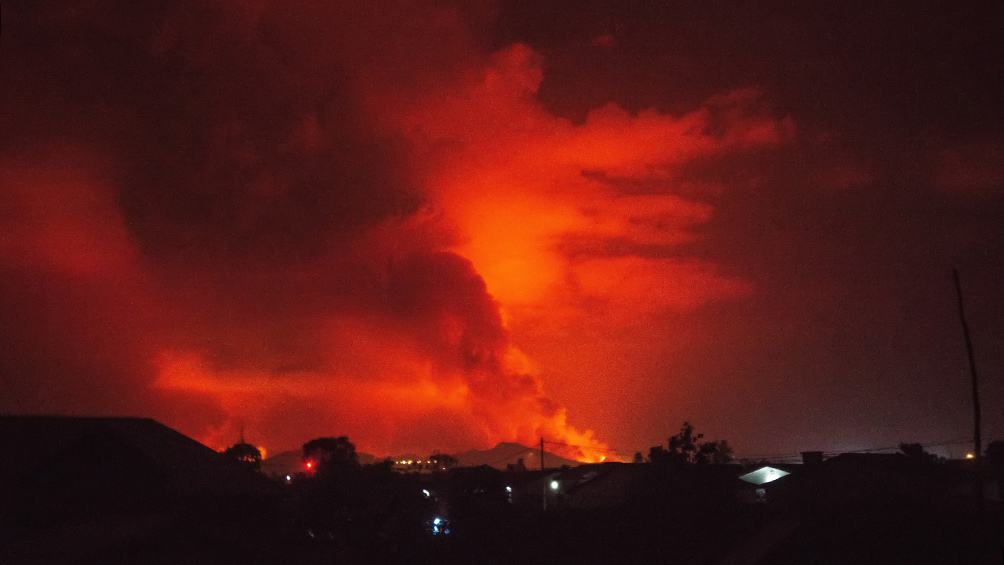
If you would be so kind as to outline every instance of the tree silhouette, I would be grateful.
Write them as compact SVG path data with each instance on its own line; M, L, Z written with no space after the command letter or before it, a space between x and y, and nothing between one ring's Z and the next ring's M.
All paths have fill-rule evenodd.
M988 464L992 466L1004 466L1004 440L996 440L990 442L986 448L985 453L985 457Z
M661 445L652 447L649 453L649 459L652 463L661 464L723 464L732 461L732 449L725 440L702 442L703 434L695 433L695 429L690 423L685 421L682 426L679 433L669 438L667 442L667 448L663 448Z
M354 446L345 435L338 437L323 437L313 439L303 444L302 448L304 460L320 469L329 468L337 466L358 466L358 457Z
M637 464L642 463L644 462L644 458L641 452L636 452L634 455L633 459L633 463Z
M918 462L932 462L937 460L937 456L926 451L922 445L918 443L901 443L899 446L900 451L910 459L910 460Z
M699 448L699 442L703 434L694 434L694 428L690 423L685 421L682 426L680 432L676 435L670 437L667 443L670 461L686 463L693 463L697 462L697 456Z
M224 457L235 462L245 465L256 470L260 468L262 457L260 450L251 444L241 442L228 447L223 453Z
M523 458L518 458L516 464L507 464L507 471L514 473L522 473L527 471L527 469Z
M702 443L698 449L695 462L699 464L722 464L729 463L732 459L733 450L724 439L716 442L708 442Z

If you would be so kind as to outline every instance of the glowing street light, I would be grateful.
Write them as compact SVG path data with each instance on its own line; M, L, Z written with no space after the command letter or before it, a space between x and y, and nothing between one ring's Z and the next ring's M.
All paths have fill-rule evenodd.
M974 453L970 452L969 452L965 454L965 459L969 460L974 459L975 459L975 457Z
M450 521L447 519L436 515L431 521L425 523L430 527L432 536L437 536L441 535L445 536L450 534Z
M552 491L557 491L559 488L559 483L557 480L554 480L550 481L550 487Z

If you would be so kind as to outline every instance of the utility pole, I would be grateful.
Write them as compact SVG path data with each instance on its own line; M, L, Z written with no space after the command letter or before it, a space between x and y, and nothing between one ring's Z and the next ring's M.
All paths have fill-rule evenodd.
M958 269L953 267L953 276L956 292L960 319L970 367L973 407L973 452L976 471L976 494L979 507L983 508L982 479L979 474L981 467L982 453L981 430L981 409L979 397L978 376L972 342L966 318L962 291Z
M540 465L541 473L542 495L542 507L543 511L547 511L547 482L545 474L544 449L544 439L542 435L540 438Z

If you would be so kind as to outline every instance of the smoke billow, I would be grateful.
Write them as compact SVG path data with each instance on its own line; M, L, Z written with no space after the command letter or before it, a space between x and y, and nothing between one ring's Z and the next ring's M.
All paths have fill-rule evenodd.
M192 3L154 11L129 3L49 4L5 10L5 73L3 167L2 307L4 410L23 412L120 413L158 416L216 446L226 442L240 421L265 445L293 446L313 434L346 433L371 450L457 448L506 439L528 440L540 434L567 439L587 438L566 425L563 410L547 398L510 343L499 309L470 261L450 250L454 228L435 211L410 162L408 141L378 127L360 69L370 64L355 25L376 18L339 7L288 6L222 7ZM389 62L373 74L395 75Z
M1 409L19 412L124 413L155 416L217 447L234 438L239 421L265 446L291 447L316 434L347 434L365 449L375 451L450 449L544 436L572 444L600 444L593 434L570 425L564 406L546 396L533 361L514 343L513 328L546 327L564 334L577 325L594 334L663 308L683 309L748 292L749 284L679 250L714 212L705 197L721 187L689 184L679 172L690 163L785 142L793 124L770 116L753 89L713 98L694 112L676 117L651 110L632 113L612 104L593 110L580 124L551 114L536 98L546 69L541 55L521 43L486 52L469 32L486 14L443 7L399 7L399 18L355 3L254 3L238 6L183 3L155 9L141 3L49 3L5 9L3 184L0 327L7 351L0 360L5 392ZM580 374L583 388L602 375Z

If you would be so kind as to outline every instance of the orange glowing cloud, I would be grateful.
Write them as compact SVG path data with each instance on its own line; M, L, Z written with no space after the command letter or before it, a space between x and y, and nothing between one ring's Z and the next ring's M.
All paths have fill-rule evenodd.
M715 214L713 196L724 188L683 179L682 170L696 162L779 144L792 136L793 125L766 112L756 89L728 92L679 117L650 109L632 113L613 103L596 108L580 123L552 114L536 98L546 73L541 54L520 43L484 56L469 38L460 17L451 10L415 10L416 29L400 30L378 10L359 7L358 25L333 38L328 23L345 21L345 6L289 6L279 4L230 11L208 7L201 13L166 8L150 37L136 37L142 65L103 62L99 32L81 32L80 47L95 64L81 71L52 52L18 70L27 76L61 64L63 68L17 84L20 104L82 89L78 107L19 112L11 125L45 149L76 138L94 154L79 171L55 150L4 156L5 212L1 218L0 265L9 275L5 300L33 323L5 374L28 374L4 408L154 415L218 448L234 438L242 421L250 439L276 453L319 435L347 435L370 452L453 450L540 438L571 444L564 455L596 459L608 454L601 437L616 422L579 419L571 405L616 386L605 369L571 358L585 335L596 350L615 349L623 328L663 309L689 309L749 292L751 284L685 252ZM377 54L371 46L374 29L395 40ZM574 382L579 393L553 395L550 384ZM88 13L59 24L93 29ZM43 316L25 307L43 296ZM78 82L50 82L66 75Z
M44 160L38 156L4 159L0 165L0 183L4 188L5 209L4 218L4 236L0 238L0 261L41 266L69 276L88 278L121 276L134 268L139 257L114 200L115 192L113 182L98 163L102 160L92 152L65 147L51 150Z
M763 113L756 90L742 90L714 98L692 113L673 117L650 109L633 115L612 103L589 113L581 125L549 113L535 98L544 74L540 55L524 45L514 45L491 56L481 71L467 74L462 81L425 96L395 124L411 138L425 165L427 189L457 227L460 239L453 249L471 260L487 281L488 289L511 314L514 308L557 304L568 293L601 300L610 299L631 310L668 307L690 308L706 301L743 293L747 283L716 274L715 265L673 255L673 249L698 237L695 230L712 217L713 205L694 197L684 198L676 193L680 168L697 160L778 144L793 136L792 122ZM645 182L656 187L645 192L631 192L609 180ZM709 200L719 187L706 187Z
M223 442L239 417L269 431L272 441L290 444L309 421L290 422L289 433L276 430L283 406L310 405L305 417L319 428L344 430L370 450L454 448L511 440L532 443L538 436L597 449L567 448L566 455L596 459L609 454L595 433L570 424L567 408L549 397L537 374L541 367L569 365L554 358L532 359L514 344L512 332L546 316L550 335L537 333L534 338L560 344L576 326L605 341L607 334L663 309L689 309L749 292L749 282L719 273L715 264L680 253L681 246L700 238L699 228L713 217L711 198L721 187L705 186L708 199L677 194L680 169L693 161L782 143L792 135L792 123L761 112L758 92L749 89L714 98L692 113L677 117L650 110L632 114L612 104L594 110L579 124L551 114L535 98L544 75L540 56L524 45L513 45L449 80L410 96L387 115L374 108L375 119L405 139L427 202L411 215L379 223L351 246L389 263L366 263L373 288L349 291L361 305L338 304L316 314L309 341L314 362L309 370L287 369L269 353L252 365L220 366L196 348L165 350L158 362L157 388L205 394L217 399L230 418L203 436L210 444ZM306 121L313 152L326 134L316 121ZM304 271L305 281L329 277L323 260ZM604 378L586 366L576 378L596 385ZM631 181L656 187L643 191L624 189ZM265 340L253 332L239 341Z
M535 360L554 381L576 382L564 397L579 404L582 393L600 395L618 385L604 373L614 369L570 361L569 354L587 334L599 344L616 342L615 336L664 310L690 310L710 302L742 296L751 290L751 282L721 273L715 263L686 254L685 245L700 239L700 228L714 216L713 198L724 188L719 185L696 186L680 174L692 163L783 144L795 135L791 119L775 117L763 108L760 92L750 88L714 97L690 113L674 116L647 109L633 114L612 103L591 111L581 124L552 114L536 98L545 73L541 56L525 45L512 45L483 60L483 65L410 101L398 100L388 126L411 140L431 202L454 227L457 238L451 249L470 260L499 304L517 342L533 339L532 349L544 356ZM554 373L571 369L575 372L561 376Z

